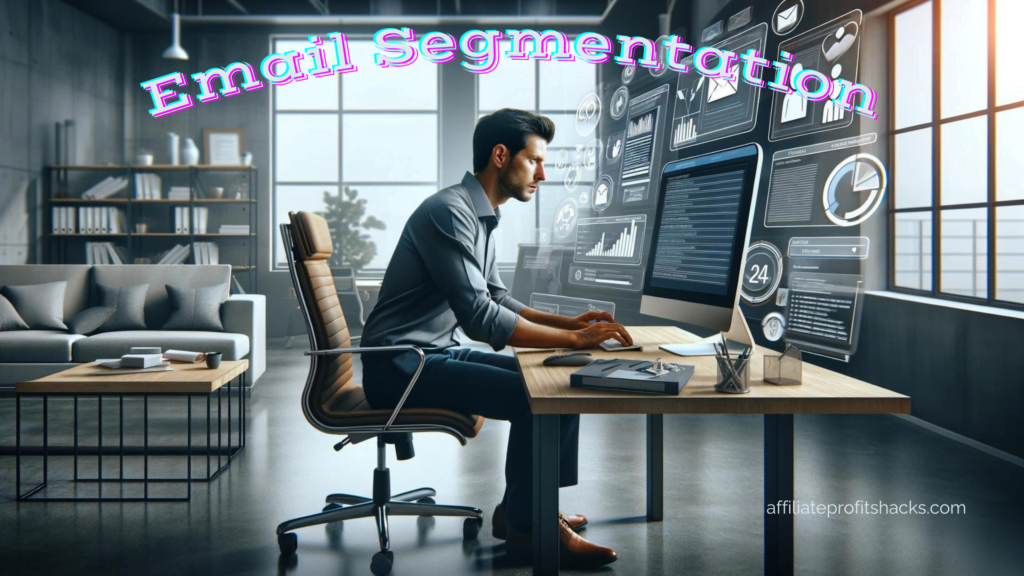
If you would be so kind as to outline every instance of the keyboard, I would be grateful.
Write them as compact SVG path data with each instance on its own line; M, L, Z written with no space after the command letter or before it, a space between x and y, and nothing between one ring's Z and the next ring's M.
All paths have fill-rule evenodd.
M611 352L616 351L643 350L643 345L635 344L632 346L628 346L624 345L614 338L610 338L599 345L602 350Z

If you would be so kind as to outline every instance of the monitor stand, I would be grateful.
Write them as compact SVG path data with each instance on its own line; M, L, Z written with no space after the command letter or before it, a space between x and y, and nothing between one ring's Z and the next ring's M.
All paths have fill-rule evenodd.
M738 305L734 307L731 325L729 331L698 340L690 343L664 344L658 348L680 356L712 356L716 355L714 344L721 344L723 335L727 341L730 354L738 355L749 347L754 345L752 336Z

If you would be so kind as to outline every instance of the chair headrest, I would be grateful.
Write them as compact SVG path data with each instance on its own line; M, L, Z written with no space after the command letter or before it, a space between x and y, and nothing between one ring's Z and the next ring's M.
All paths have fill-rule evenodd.
M303 211L296 213L290 211L289 216L296 236L298 246L303 260L328 260L333 252L333 247L329 227L326 220L319 214Z

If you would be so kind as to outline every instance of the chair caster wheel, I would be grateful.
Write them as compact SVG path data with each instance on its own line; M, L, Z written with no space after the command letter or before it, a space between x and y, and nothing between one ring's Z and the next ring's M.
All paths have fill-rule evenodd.
M436 502L433 498L429 497L426 497L419 499L415 502L422 504L432 504L430 505L436 504Z
M463 536L464 540L476 540L483 524L483 520L476 518L465 518L463 529Z
M285 533L278 536L278 543L281 556L291 556L295 554L297 547L297 535L294 533Z
M344 507L341 503L329 503L321 510L324 512L328 512L340 509Z
M394 559L394 554L390 551L385 552L379 552L374 554L371 561L371 572L376 576L385 576L391 573Z

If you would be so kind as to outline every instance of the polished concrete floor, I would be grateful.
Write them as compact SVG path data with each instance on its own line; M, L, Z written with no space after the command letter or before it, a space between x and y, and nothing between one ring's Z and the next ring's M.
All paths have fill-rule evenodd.
M340 527L300 529L297 555L290 563L279 560L274 528L280 521L320 510L328 492L369 493L375 453L371 442L333 452L334 439L316 431L305 422L298 404L308 362L298 350L270 349L268 367L250 404L247 447L224 474L209 485L196 484L191 503L114 504L14 503L14 457L0 456L0 575L59 574L277 574L282 575L369 574L369 560L378 545L372 520L351 521ZM867 575L1020 574L1024 521L1024 470L892 416L796 416L796 498L802 503L965 504L964 515L802 515L795 518L797 574ZM762 418L749 416L665 417L666 519L658 523L645 522L644 417L588 416L582 422L580 486L561 491L562 510L587 514L592 521L585 537L617 549L621 559L603 572L622 574L759 574L762 569ZM438 489L438 502L476 505L485 510L488 527L493 506L500 498L507 424L490 420L466 448L444 435L419 436L415 460L390 462L395 492L425 485ZM396 575L530 574L530 567L507 561L502 544L484 530L477 542L462 542L461 520L398 518L391 523ZM183 402L151 404L154 442L170 444L184 440ZM51 442L70 442L70 402L52 405ZM0 444L13 445L14 402L0 398ZM111 401L104 409L104 439L108 443L117 439L117 404ZM49 494L95 494L95 487L54 481ZM181 473L184 458L162 458L151 467L157 474ZM82 442L95 442L83 423L95 421L95 408L82 401ZM68 477L71 458L57 458L51 465L51 476ZM26 408L25 433L38 435L39 426ZM128 418L129 439L137 439L138 419ZM105 474L116 472L117 457L105 459ZM196 440L206 442L196 409ZM83 473L95 473L95 464L82 460ZM105 495L115 495L121 488L108 485ZM39 474L31 462L26 473Z

